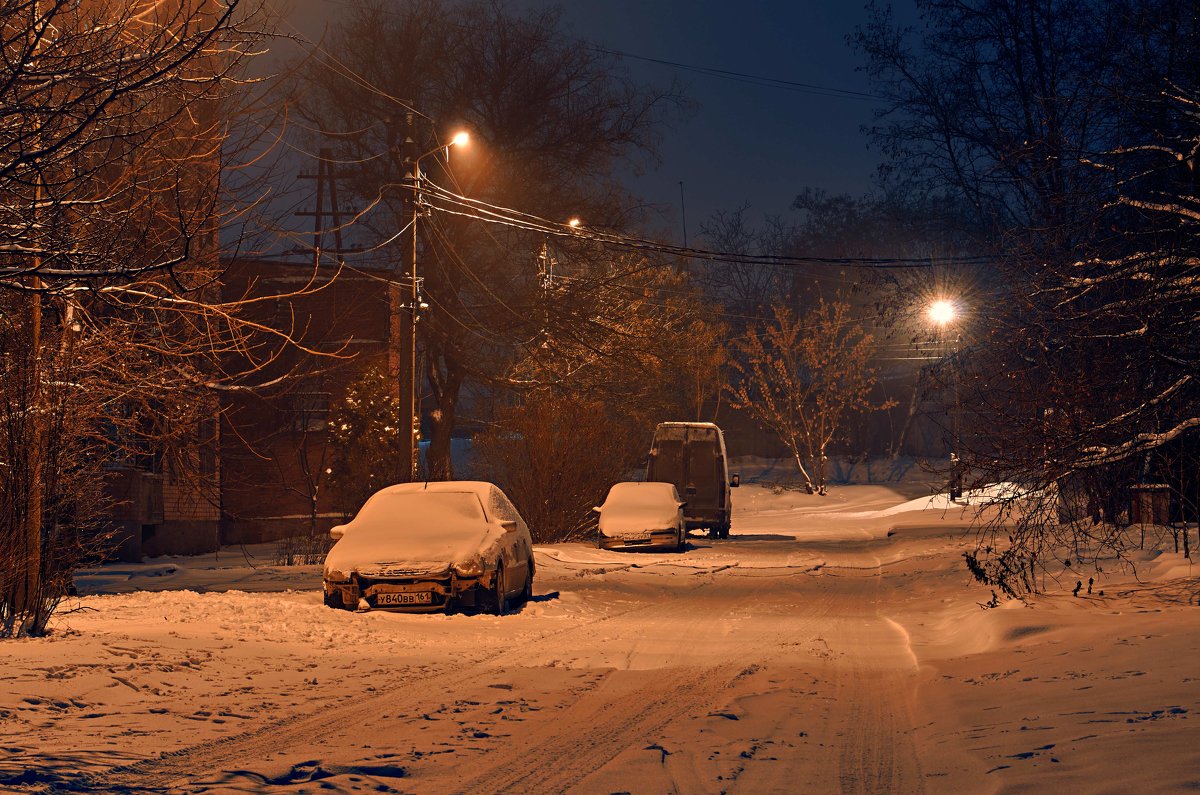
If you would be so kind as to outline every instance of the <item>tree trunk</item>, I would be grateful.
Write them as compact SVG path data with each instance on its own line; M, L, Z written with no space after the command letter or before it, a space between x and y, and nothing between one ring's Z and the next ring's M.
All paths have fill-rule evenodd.
M818 450L815 463L817 475L817 491L816 493L823 496L827 494L826 477L826 462L825 447L821 446Z
M892 453L892 461L895 462L902 453L907 434L918 409L920 393L920 387L923 377L924 369L918 376L917 383L914 384L908 412L907 412L894 446Z
M802 461L802 458L797 447L792 444L791 450L800 472L805 482L806 491L810 494L815 493L816 489L810 476Z
M42 303L40 295L34 294L31 307L31 363L28 387L29 403L30 446L26 453L29 488L25 519L26 523L25 549L22 562L25 577L19 606L25 613L24 620L25 628L17 634L38 634L41 622L42 582L42 550L43 500L42 458L45 448L46 419L43 410L43 395L41 387L41 349Z

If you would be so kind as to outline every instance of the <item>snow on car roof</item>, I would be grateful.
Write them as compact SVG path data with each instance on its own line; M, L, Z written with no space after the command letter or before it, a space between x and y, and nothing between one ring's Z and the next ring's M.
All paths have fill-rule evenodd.
M447 492L474 493L484 501L499 489L495 484L484 481L467 481L432 481L403 483L386 487L376 493L403 493L418 492L443 493Z
M448 492L444 491L418 492L387 489L372 496L358 513L354 520L356 526L382 524L386 529L394 526L398 518L413 525L422 523L436 527L467 528L477 527L480 522L487 522L479 496L469 491Z
M676 421L670 421L668 422L662 422L658 423L658 427L699 427L704 428L719 429L719 426L711 422L698 422Z
M486 516L478 494L471 490L431 489L427 491L405 488L389 487L375 493L346 527L344 534L329 552L325 562L326 570L344 572L357 570L361 573L373 573L382 568L425 567L434 563L447 564L472 560L480 554L498 532Z
M675 484L664 482L631 482L616 483L609 491L609 497L644 499L667 499L674 500L678 499Z
M614 484L600 510L599 524L602 533L613 534L624 532L654 530L670 527L679 520L679 498L675 487L672 483L651 482L625 482Z
M493 483L486 481L461 481L422 481L398 484L385 487L372 495L372 499L378 495L391 495L424 493L428 494L463 493L475 495L484 508L488 521L505 520L515 521L524 533L528 531L527 525L501 489Z

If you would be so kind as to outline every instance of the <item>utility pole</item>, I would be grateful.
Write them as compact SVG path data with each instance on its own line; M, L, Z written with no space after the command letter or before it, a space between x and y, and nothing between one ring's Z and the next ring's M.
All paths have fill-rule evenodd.
M330 251L324 246L325 232L324 218L331 218L333 227L334 245L332 251L339 261L345 252L342 235L342 216L353 215L354 210L341 211L337 191L337 176L334 171L332 148L322 146L319 151L316 174L303 173L298 175L300 179L312 179L316 181L315 194L315 211L299 211L294 214L299 217L314 217L313 244L314 268L319 268L321 254ZM327 212L324 208L324 200L327 190L330 198L330 208Z
M415 141L414 116L410 109L405 116L405 136L402 147L405 176L404 203L408 237L405 241L405 262L403 267L402 292L404 299L399 317L398 340L400 351L399 395L402 422L408 417L408 428L401 427L400 482L409 482L417 479L418 470L420 421L417 391L416 352L417 313L420 301L417 271L418 223L420 212L420 181L419 158Z

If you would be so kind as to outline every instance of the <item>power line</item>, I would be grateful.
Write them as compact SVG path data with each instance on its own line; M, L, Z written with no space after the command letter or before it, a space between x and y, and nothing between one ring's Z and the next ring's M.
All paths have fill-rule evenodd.
M489 223L566 238L577 239L628 249L649 251L691 259L777 266L795 266L813 264L838 265L858 268L905 269L993 263L1000 258L992 255L978 255L955 257L826 257L807 255L751 254L687 247L556 222L527 213L463 196L429 182L429 192L443 203L460 209L456 210L430 202L433 210Z
M871 101L885 101L883 97L865 92L791 80L685 63L659 58L641 55L594 45L585 45L595 51L616 56L660 65L692 72L711 77L745 83L762 87L847 99Z

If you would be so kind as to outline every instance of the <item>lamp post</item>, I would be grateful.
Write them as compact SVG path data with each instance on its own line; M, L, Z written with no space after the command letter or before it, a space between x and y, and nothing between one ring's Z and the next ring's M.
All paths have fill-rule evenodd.
M955 369L953 375L953 404L951 408L951 446L950 459L952 468L949 491L950 500L955 501L961 498L963 485L963 465L961 459L960 398L959 383L961 375L958 369L959 365L957 361L958 349L957 343L950 351L955 360L952 365ZM937 299L931 303L928 309L928 317L939 329L941 334L945 333L946 328L955 322L959 313L955 303L947 299Z
M418 479L420 417L419 412L417 363L417 323L420 310L427 306L421 300L418 272L418 220L422 212L421 161L427 157L442 152L448 161L451 146L463 146L469 142L469 133L460 131L446 144L414 156L415 147L411 137L405 140L405 165L408 171L403 182L408 193L406 220L408 232L404 280L408 291L406 309L401 321L400 339L407 355L401 358L399 390L402 410L409 418L409 433L401 431L402 441L401 460L408 463L401 468L402 479L410 481Z

